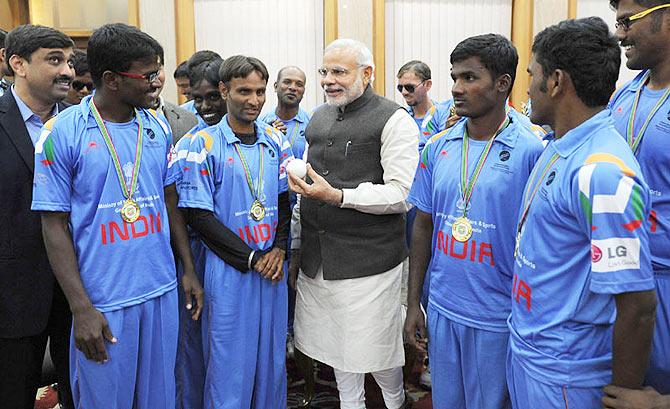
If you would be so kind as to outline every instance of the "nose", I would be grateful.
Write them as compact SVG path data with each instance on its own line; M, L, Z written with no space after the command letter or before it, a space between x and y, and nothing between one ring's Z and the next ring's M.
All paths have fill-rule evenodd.
M458 80L457 79L454 83L454 84L452 87L452 94L453 96L462 95L464 91L462 85L462 83Z
M615 28L615 34L620 42L624 41L627 36L627 32L623 26L620 26Z

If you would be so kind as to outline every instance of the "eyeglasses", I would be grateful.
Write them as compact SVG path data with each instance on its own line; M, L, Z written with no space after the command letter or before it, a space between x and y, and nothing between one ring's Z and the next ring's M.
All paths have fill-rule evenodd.
M336 67L328 69L329 68L321 68L317 70L317 73L323 78L325 78L328 74L329 73L333 76L337 78L341 78L347 75L350 71L344 68Z
M650 8L625 18L620 19L615 22L615 29L621 29L624 31L628 31L633 23L637 20L641 19L655 11L666 8L670 7L670 3Z
M402 93L403 91L403 87L409 93L414 93L417 87L421 86L425 81L421 81L421 82L415 85L413 84L403 84L405 85L399 84L397 87L398 92Z
M74 80L71 84L73 89L77 91L81 91L85 86L89 92L94 90L94 84L91 82L83 82L78 80Z
M140 74L125 72L118 72L116 73L120 75L128 78L139 79L144 79L148 81L150 83L152 83L157 79L161 72L161 69L157 70L148 74Z

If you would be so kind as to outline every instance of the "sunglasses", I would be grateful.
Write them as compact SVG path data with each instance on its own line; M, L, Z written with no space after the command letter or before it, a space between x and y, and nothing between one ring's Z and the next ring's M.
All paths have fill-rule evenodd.
M76 80L73 80L71 84L73 89L77 91L81 91L85 86L89 92L94 90L94 84L91 82L84 82Z
M398 92L402 93L403 91L403 87L409 93L414 93L415 89L420 86L425 82L423 81L415 85L411 84L407 84L403 85L399 84L397 87Z
M670 7L670 3L650 8L625 18L620 19L615 22L615 28L625 30L623 31L628 31L633 23L638 20L650 14L655 11Z

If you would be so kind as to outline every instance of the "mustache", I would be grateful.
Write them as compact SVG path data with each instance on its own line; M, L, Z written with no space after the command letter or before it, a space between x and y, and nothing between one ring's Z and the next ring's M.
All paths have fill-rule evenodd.
M71 83L72 82L74 78L70 76L62 75L64 76L58 76L58 77L54 79L54 82L64 81L62 80L69 82L67 83Z

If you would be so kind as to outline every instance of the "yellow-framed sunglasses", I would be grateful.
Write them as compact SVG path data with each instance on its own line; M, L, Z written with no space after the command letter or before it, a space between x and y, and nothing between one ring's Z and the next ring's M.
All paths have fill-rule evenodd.
M670 7L670 2L665 4L659 5L642 11L628 17L616 20L615 25L616 30L620 28L627 32L634 21L641 19L655 11L666 8Z

